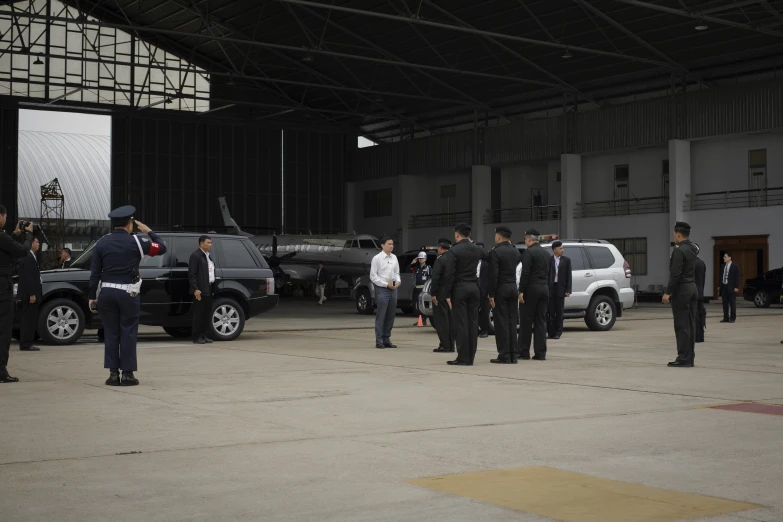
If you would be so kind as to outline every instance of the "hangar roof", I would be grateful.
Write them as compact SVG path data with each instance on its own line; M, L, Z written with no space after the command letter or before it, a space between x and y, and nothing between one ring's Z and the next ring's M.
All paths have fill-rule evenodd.
M435 134L472 127L475 119L490 125L561 110L564 103L585 110L612 103L668 94L673 78L677 88L697 89L772 76L783 63L783 0L214 0L67 0L100 20L138 30L138 34L210 71L214 109L225 109L226 114L252 111L256 117L335 123L356 126L371 139L388 141L403 136Z

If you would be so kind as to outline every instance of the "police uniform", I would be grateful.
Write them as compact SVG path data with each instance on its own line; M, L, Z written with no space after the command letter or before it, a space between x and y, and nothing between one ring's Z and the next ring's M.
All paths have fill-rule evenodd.
M417 257L417 261L411 271L416 275L416 284L412 296L415 313L422 318L423 324L426 324L426 317L419 308L419 297L427 281L431 279L432 275L432 268L426 264L423 267L418 260L419 259L427 259L427 254L424 252L420 252Z
M34 235L28 231L22 230L21 242L16 241L0 228L0 383L18 382L18 378L10 376L7 371L7 367L14 317L14 302L12 276L13 266L15 260L29 255Z
M695 246L689 239L685 239L675 246L670 259L670 279L665 293L670 296L673 315L678 355L676 360L668 364L673 367L694 367L696 331L698 292L695 281L695 267L698 253ZM691 228L686 222L676 222L675 230L685 231L689 234Z
M155 232L149 231L149 239L129 234L122 228L115 228L113 232L101 238L96 245L92 258L89 297L90 301L96 299L99 283L101 287L97 307L104 329L104 342L105 352L104 367L111 370L111 376L106 384L119 386L118 369L123 370L122 385L133 385L138 384L132 373L137 370L136 346L140 313L140 294L131 294L131 285L137 282L139 277L138 268L143 256L165 255L166 247ZM133 206L125 206L114 210L107 216L111 219L129 219L136 212Z
M433 350L435 352L455 352L455 340L452 321L452 313L446 302L446 293L444 285L446 261L446 256L450 255L450 250L447 249L445 253L437 257L432 270L432 280L430 288L431 297L437 298L438 304L433 306L433 323L439 338L439 344L438 348ZM441 242L441 244L450 247L450 243Z
M521 260L519 250L508 240L498 244L489 254L489 282L488 295L490 299L494 299L495 340L499 356L490 362L503 364L508 363L515 364L517 360L518 290L516 276L517 267ZM511 230L504 226L496 227L496 233L500 233L505 237L511 237Z
M551 256L536 242L522 253L522 273L519 285L519 292L525 301L522 305L519 339L520 359L530 359L531 336L534 337L534 360L545 360L547 348L546 342L547 314L549 299L549 284L550 272L553 266ZM525 232L525 235L535 237L539 235L537 230L532 229Z

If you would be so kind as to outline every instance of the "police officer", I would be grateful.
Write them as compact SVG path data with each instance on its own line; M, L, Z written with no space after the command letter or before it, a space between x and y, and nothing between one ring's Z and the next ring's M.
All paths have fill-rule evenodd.
M486 256L485 252L470 240L471 228L466 224L462 223L455 226L455 237L456 243L450 250L449 255L444 258L446 261L444 286L446 291L446 301L452 312L452 318L455 324L457 355L456 360L446 362L451 365L473 365L477 348L478 336L478 313L480 293L477 278L478 263Z
M410 269L416 275L416 284L412 295L415 314L422 318L422 324L426 326L426 317L419 308L419 297L423 290L425 284L432 276L432 269L427 263L427 254L423 251L418 254L416 259L412 263L414 266ZM418 322L413 325L417 326Z
M14 316L14 300L12 278L12 273L14 260L29 255L33 239L33 225L30 224L22 230L18 224L14 233L16 240L8 235L3 229L6 225L7 215L7 208L0 204L0 383L18 382L18 378L9 375L7 369Z
M674 237L675 246L670 259L670 279L662 299L663 303L671 303L673 315L678 355L675 361L668 363L669 367L694 367L696 330L698 292L695 281L695 267L698 254L695 246L689 239L691 227L686 222L675 222Z
M703 260L699 257L697 257L695 265L695 279L698 295L697 309L698 319L696 331L696 343L700 343L704 342L704 335L706 327L706 319L707 315L704 303L704 291L706 275L706 265ZM700 249L699 245L694 243L696 250L698 256Z
M122 206L108 214L114 229L112 233L105 236L96 244L91 263L91 273L89 291L89 302L91 309L95 305L99 281L101 286L100 299L97 299L97 309L104 327L105 345L104 367L110 369L110 377L105 383L112 386L140 384L133 374L137 369L136 346L140 313L140 298L138 291L139 275L138 270L141 259L146 255L150 257L165 254L166 247L157 235L142 223L133 219L135 206ZM132 234L134 221L141 234L148 234L150 239L140 237ZM122 380L118 370L122 368Z
M432 280L430 289L433 306L433 322L439 338L439 346L432 351L438 353L455 352L454 336L451 311L446 302L444 282L446 261L444 257L448 255L451 247L451 242L447 241L441 241L438 246L438 256L434 264L432 271Z
M498 364L517 364L518 290L516 276L517 267L521 259L519 251L511 242L511 230L504 226L498 226L495 231L495 238L496 246L489 254L489 286L488 290L489 302L494 311L495 337L498 353L498 357L489 361Z
M520 359L530 359L531 335L534 335L534 354L533 359L542 361L546 359L547 314L549 298L549 278L553 265L551 257L539 244L539 232L533 228L525 232L525 243L527 247L522 254L522 272L519 287L519 300L522 305L519 339Z

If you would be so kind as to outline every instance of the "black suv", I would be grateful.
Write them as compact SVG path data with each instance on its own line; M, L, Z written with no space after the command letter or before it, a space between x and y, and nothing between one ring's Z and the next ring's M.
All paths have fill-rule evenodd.
M211 338L218 341L229 341L237 338L243 330L246 319L274 309L279 299L274 290L274 276L260 252L248 238L230 235L210 235L213 239L212 256L216 270L215 297L213 304ZM157 233L168 249L164 256L144 257L140 265L140 273L142 280L140 325L161 326L170 336L185 338L191 335L192 314L191 309L192 297L189 293L188 266L189 256L198 246L198 233ZM43 297L40 308L37 332L44 344L67 345L77 342L85 328L102 329L99 314L89 312L87 298L94 243L67 269L42 271ZM16 306L15 324L15 337L18 332L20 306Z

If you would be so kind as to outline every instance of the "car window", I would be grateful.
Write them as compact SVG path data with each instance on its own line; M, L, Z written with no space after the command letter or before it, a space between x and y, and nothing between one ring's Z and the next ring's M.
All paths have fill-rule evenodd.
M220 254L223 268L259 268L254 258L245 246L244 241L237 239L221 239L219 242Z
M97 240L89 246L71 265L71 268L90 270L91 268L91 262ZM139 265L140 268L160 268L169 260L168 253L161 256L150 257L146 256L143 257ZM161 238L161 240L168 249L170 243L169 238ZM149 238L148 236L139 234L139 237Z
M573 245L565 245L564 248L564 255L571 260L572 271L585 270L589 268L584 258L583 248L579 246Z
M91 261L95 246L97 242L93 242L77 259L72 262L71 267L72 268L89 270L91 267Z
M190 255L198 248L198 236L188 236L186 237L175 237L174 246L172 255L174 258L174 266L178 268L188 268ZM213 262L215 261L214 256L213 257Z
M615 263L615 259L613 253L609 248L601 246L588 246L586 247L594 269L604 269L612 267Z
M774 280L779 282L783 282L783 269L773 271L775 272Z

